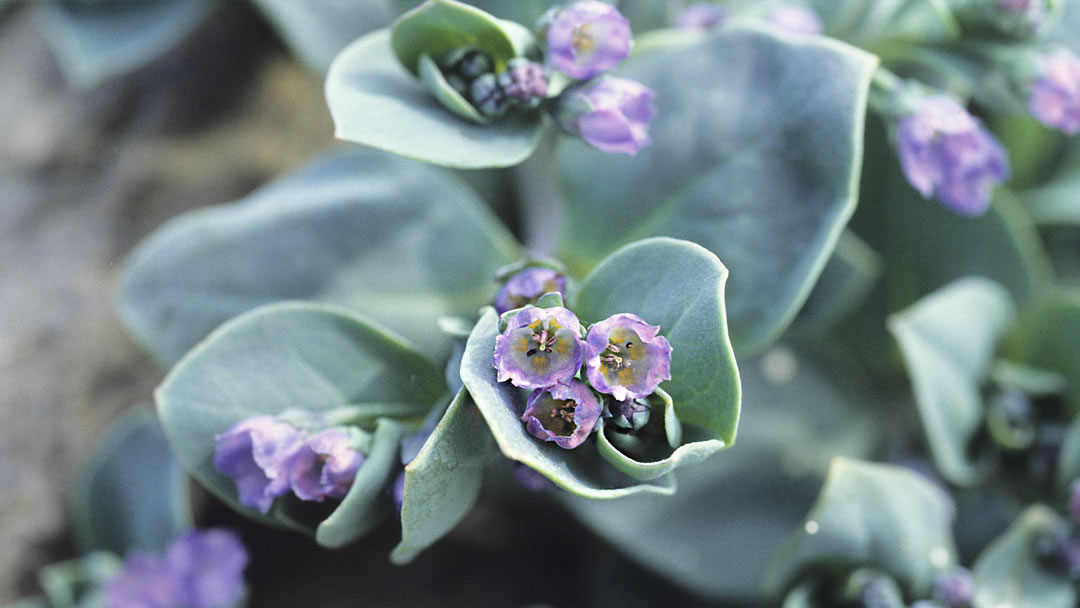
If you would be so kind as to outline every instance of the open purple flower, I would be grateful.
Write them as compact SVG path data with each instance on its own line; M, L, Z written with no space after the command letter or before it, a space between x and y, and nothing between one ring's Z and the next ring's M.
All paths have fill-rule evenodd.
M607 76L588 83L570 88L560 96L556 113L556 121L569 132L580 136L586 143L605 152L635 155L637 151L649 144L648 126L655 114L653 103L655 92L637 81Z
M788 33L804 35L817 35L823 33L823 24L817 14L807 8L787 5L780 5L768 13L767 20L773 26Z
M551 21L547 33L548 60L553 67L576 79L587 79L612 68L629 55L632 39L629 21L612 5L594 0L589 0L573 4L557 12Z
M176 539L162 557L142 552L132 552L125 561L123 569L104 584L103 590L109 608L229 608L236 605L244 595L243 571L248 563L248 555L239 539L234 533L223 530L191 531Z
M649 325L638 316L630 313L619 313L595 324L588 331L585 348L585 364L589 381L596 390L613 396L616 401L648 397L662 381L670 379L671 346L665 338L658 335L659 327Z
M511 319L505 331L496 338L493 364L498 371L498 382L509 380L516 386L529 389L544 388L570 379L579 371L583 360L584 347L581 337L579 320L571 311L562 307L542 308L530 307L522 310Z
M988 208L993 187L1008 176L1008 163L1003 148L963 107L947 96L937 95L923 98L915 112L900 120L898 136L899 155L904 174L913 187L925 197L935 195L950 209L963 215L978 215Z
M320 501L327 497L338 498L344 497L352 485L357 471L365 459L364 455L352 446L351 436L343 427L333 427L318 432L307 438L297 456L291 474L291 487L296 496L303 500Z
M695 3L686 7L679 15L676 21L676 27L680 29L699 30L708 30L722 24L727 19L727 12L722 8L712 3Z
M600 400L587 384L578 380L570 380L550 387L535 390L528 399L526 409L521 418L530 434L545 441L550 441L565 449L572 449L583 443L592 431L600 417L602 409Z
M289 491L291 469L303 442L301 434L293 427L271 416L256 416L241 420L215 438L217 442L213 463L217 469L235 480L239 501L243 504L266 514L275 498Z
M1080 131L1080 58L1064 48L1043 56L1040 62L1041 75L1031 82L1031 91L1028 105L1031 112L1040 122L1071 135Z
M502 314L510 310L523 307L528 304L535 303L537 299L547 293L556 293L565 294L566 286L566 276L552 269L544 267L532 267L523 270L513 275L505 284L496 296L494 304L497 313Z

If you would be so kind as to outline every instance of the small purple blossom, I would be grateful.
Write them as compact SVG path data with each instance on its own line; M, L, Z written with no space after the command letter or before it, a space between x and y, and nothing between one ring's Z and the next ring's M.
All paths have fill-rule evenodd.
M631 399L620 401L610 398L606 402L604 415L608 422L615 427L629 431L637 431L644 427L650 419L651 407L642 399Z
M531 267L514 274L505 284L496 296L494 305L497 313L501 315L506 312L535 302L541 296L553 292L565 295L566 285L566 277L561 273L547 267Z
M600 417L602 408L599 399L586 383L576 380L570 380L550 387L535 390L528 399L526 409L521 418L530 434L542 440L553 442L563 449L572 449L583 443L591 433Z
M214 464L217 469L235 480L239 502L264 513L268 511L274 499L289 491L291 469L303 442L302 436L294 427L271 416L256 416L241 420L216 437Z
M708 30L723 24L727 17L726 11L717 5L709 3L695 3L688 6L681 12L676 21L676 28L687 30Z
M351 487L357 471L365 459L364 455L352 446L350 434L342 427L332 427L315 433L306 439L295 460L291 475L291 486L294 493L302 500L321 501L326 497L343 498Z
M949 209L964 215L982 214L988 207L993 187L1004 180L1008 174L1008 163L1003 148L963 107L947 96L936 95L923 98L915 112L900 120L898 136L899 155L904 174L913 187L926 198L935 194Z
M236 605L244 595L243 571L248 561L248 556L240 540L234 533L223 530L191 531L176 539L162 557L138 551L130 553L121 572L104 584L103 592L109 608L227 608Z
M548 60L553 67L576 79L587 79L612 68L629 55L632 39L629 21L612 5L594 0L585 0L571 5L557 12L551 22L547 32Z
M505 331L496 338L493 364L498 371L498 382L508 381L521 388L534 389L546 387L572 378L579 370L583 362L584 345L581 339L580 322L572 312L563 307L541 308L529 307L523 309L511 319Z
M1042 123L1071 135L1080 132L1080 58L1066 49L1060 49L1042 57L1040 63L1041 75L1031 82L1031 91L1028 106L1032 114Z
M806 8L787 5L781 5L771 10L766 19L773 26L788 33L803 35L817 35L823 33L823 24L817 14Z
M659 327L649 325L638 316L630 313L619 313L595 324L588 331L585 348L585 362L588 379L596 390L613 396L616 401L648 397L662 381L670 379L671 346L665 338L658 335Z
M507 97L529 106L536 105L547 96L548 80L542 64L519 58L510 60L506 71L499 75L499 83Z
M962 567L958 567L937 578L934 587L935 598L947 608L965 608L970 606L974 593L974 581L970 571Z
M608 76L604 76L589 83L571 88L560 97L556 117L560 125L569 132L580 136L588 144L605 152L634 155L651 141L648 135L648 126L655 114L653 103L655 92L637 81Z

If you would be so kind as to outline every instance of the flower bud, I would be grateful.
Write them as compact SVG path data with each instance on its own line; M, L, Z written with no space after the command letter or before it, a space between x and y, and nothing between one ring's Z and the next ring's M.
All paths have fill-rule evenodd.
M555 116L560 125L569 132L580 136L586 143L605 152L635 155L637 151L649 144L648 126L655 113L653 102L655 94L651 89L635 81L607 76L586 84L572 87L560 96Z
M709 3L695 3L686 7L679 15L676 21L676 28L687 30L708 30L723 24L727 17L726 11L717 5Z
M823 31L823 25L818 15L809 9L802 7L787 5L780 5L770 11L766 18L767 22L776 28L790 34L807 35L820 35Z
M332 427L318 432L308 437L299 451L295 460L290 479L292 490L301 500L320 501L327 497L343 498L351 487L357 471L365 459L364 455L355 448L350 433L343 427Z
M289 491L292 466L303 444L302 436L294 427L271 416L256 416L241 420L216 437L214 464L217 469L235 480L239 502L264 513L268 511L274 499Z
M1064 48L1043 56L1037 61L1040 73L1031 83L1028 107L1035 118L1047 126L1058 129L1069 135L1080 132L1080 58Z
M529 267L515 274L505 283L496 296L494 304L496 311L500 315L510 310L523 307L528 304L534 304L539 297L553 292L565 295L566 285L566 276L552 269L545 267Z

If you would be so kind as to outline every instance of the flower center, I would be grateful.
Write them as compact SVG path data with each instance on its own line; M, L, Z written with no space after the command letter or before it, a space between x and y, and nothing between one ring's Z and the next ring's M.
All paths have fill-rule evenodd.
M576 52L582 54L591 52L595 46L595 40L589 35L590 23L585 23L575 27L572 32L571 39L572 45Z

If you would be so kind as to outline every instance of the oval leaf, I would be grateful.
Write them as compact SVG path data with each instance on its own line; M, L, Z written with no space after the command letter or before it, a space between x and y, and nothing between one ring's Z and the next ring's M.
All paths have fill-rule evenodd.
M447 533L462 520L479 495L484 464L494 451L494 444L483 418L467 392L461 390L419 452L405 468L404 498L401 511L402 539L390 556L396 564L405 564Z
M603 153L565 137L558 148L559 181L564 202L559 255L577 275L585 272L616 247L647 236L664 235L690 240L705 246L739 272L732 277L728 310L736 349L743 353L763 346L783 328L801 305L854 208L867 89L875 58L853 48L814 37L782 37L751 29L732 27L690 43L670 45L630 58L617 72L655 89L657 114L650 127L652 144L633 157Z
M188 479L159 425L150 412L140 407L124 415L113 423L107 435L78 474L71 504L73 530L82 553L104 550L121 556L131 550L162 553L171 541L193 525L189 501Z
M528 433L520 418L525 409L525 396L521 390L508 383L499 383L492 359L498 328L498 315L489 307L480 318L467 342L461 365L461 376L465 386L485 419L499 448L506 457L523 463L539 472L567 491L592 499L613 499L641 492L674 493L673 481L667 477L648 483L642 483L618 471L602 458L590 441L572 450L565 450L552 443L540 441Z
M517 243L469 188L445 172L367 150L354 148L338 150L231 205L195 211L170 222L141 244L129 259L120 285L119 306L127 325L162 362L173 363L221 322L260 305L287 299L319 300L345 305L400 333L437 361L449 354L452 339L437 326L439 316L471 315L493 295L495 270L520 256Z
M936 467L947 480L960 485L969 485L978 481L984 472L969 456L969 443L983 424L984 408L980 391L993 363L997 344L1015 316L1014 306L1008 292L998 284L983 278L973 277L956 281L888 319L888 328L898 343L910 376L918 409Z
M383 29L364 36L347 47L336 57L327 75L326 96L338 138L366 145L409 158L450 167L471 168L512 166L525 160L537 147L545 119L538 113L514 112L491 124L475 124L455 115L441 105L425 87L399 64L390 47L390 31Z
M241 419L259 415L274 415L294 407L316 412L352 405L391 403L410 404L420 417L446 390L441 375L431 361L389 333L343 309L312 303L279 303L256 309L223 325L175 365L156 392L160 420L182 464L209 490L239 511L263 521L313 532L324 511L316 518L276 503L268 517L239 504L233 480L217 471L213 465L215 438ZM368 491L386 485L391 469L388 463L382 470L381 483L354 486L354 490ZM339 509L363 499L350 492ZM380 424L376 431L379 436L392 432ZM378 441L372 451L381 449L387 443Z
M953 506L950 498L939 488L916 472L894 466L837 458L832 463L820 495L805 524L778 554L765 574L765 585L776 597L798 583L807 572L816 568L830 570L868 567L878 569L891 576L913 597L929 596L934 578L956 564L955 550L951 533Z
M725 283L729 273L717 257L699 245L670 238L653 238L634 243L615 252L595 268L583 281L572 308L584 324L594 323L621 312L635 313L651 325L659 325L661 333L672 345L671 380L663 383L662 388L669 393L680 421L706 428L726 445L734 443L739 416L741 393L737 366L729 338L725 306Z
M1042 567L1033 552L1033 546L1041 536L1052 533L1065 523L1054 512L1042 505L1032 505L1004 533L980 554L973 567L974 589L974 607L979 608L994 608L1002 606L1037 606L1041 608L1074 608L1077 604L1077 596L1073 583L1064 575L1051 572Z
M360 35L389 24L393 11L388 0L367 0L363 2L344 0L306 0L302 2L291 0L255 0L256 5L293 52L311 68L321 74L325 74L336 54Z
M498 19L475 7L453 0L426 0L425 2L398 18L391 27L391 44L394 54L402 66L415 75L419 74L420 58L425 55L437 60L445 54L461 47L473 47L489 55L496 63L496 73L503 70L507 61L518 54L514 41L503 28Z

